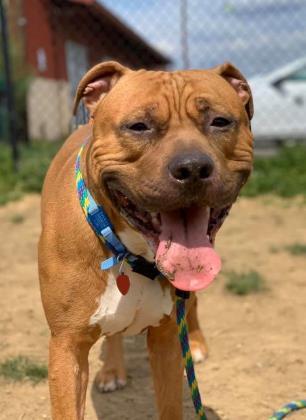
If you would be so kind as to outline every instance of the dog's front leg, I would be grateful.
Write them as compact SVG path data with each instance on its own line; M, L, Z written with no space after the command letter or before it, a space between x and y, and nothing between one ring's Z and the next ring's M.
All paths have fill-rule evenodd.
M92 344L78 336L73 336L68 333L57 336L52 336L50 341L49 364L49 382L53 420L82 420L84 416L85 401L88 378L88 356L89 350Z
M206 359L208 355L208 351L205 338L199 324L197 309L197 299L195 296L195 299L191 306L189 311L187 315L187 319L189 334L189 340L191 352L194 363L199 363Z
M147 337L149 354L153 377L155 391L158 411L160 420L178 420L182 419L182 404L183 382L183 364L178 336L177 326L174 320L170 320L168 323L159 327L149 328Z
M121 334L117 334L105 338L101 350L101 354L100 358L103 363L102 367L97 374L95 380L95 384L99 392L110 392L119 389L123 388L126 384L127 379L126 376L126 372L124 362L124 355L122 338Z

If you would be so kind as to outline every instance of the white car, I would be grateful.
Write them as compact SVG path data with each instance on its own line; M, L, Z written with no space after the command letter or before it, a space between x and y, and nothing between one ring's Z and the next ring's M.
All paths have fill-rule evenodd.
M252 122L252 130L256 140L261 140L265 143L271 141L300 140L306 140L306 57L291 63L264 76L258 76L251 79L249 83L253 93L255 113Z

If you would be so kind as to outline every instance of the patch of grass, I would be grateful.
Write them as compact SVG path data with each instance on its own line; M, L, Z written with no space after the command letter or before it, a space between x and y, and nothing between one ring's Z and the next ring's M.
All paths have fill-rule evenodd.
M0 144L0 205L2 205L9 201L12 201L20 198L24 193L31 192L40 192L42 187L43 181L47 170L51 160L61 145L61 142L53 142L42 141L38 142L34 142L29 145L21 145L20 150L20 167L18 173L14 170L12 165L10 147L6 144Z
M250 271L246 273L237 273L233 271L226 274L228 278L225 286L227 290L234 294L242 296L242 295L246 295L252 293L261 291L265 289L264 284L264 280L262 276L258 272L254 271Z
M254 164L254 170L248 182L242 191L242 195L252 197L262 194L275 194L284 197L290 197L298 195L302 195L306 196L306 163L306 146L300 145L298 146L282 148L276 156L263 158L256 158Z
M306 256L306 244L296 243L293 244L285 247L285 249L291 254L297 256Z
M47 378L48 374L48 370L46 365L35 362L24 356L19 356L12 358L10 358L0 364L0 375L7 379L18 381L29 380L35 384Z
M19 224L23 223L23 222L25 219L23 215L21 214L15 213L17 214L13 214L10 219L11 223L15 224Z

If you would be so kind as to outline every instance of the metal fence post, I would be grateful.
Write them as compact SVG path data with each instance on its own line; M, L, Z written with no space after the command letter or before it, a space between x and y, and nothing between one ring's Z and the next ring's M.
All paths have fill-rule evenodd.
M14 168L16 170L18 169L19 153L18 148L16 130L16 116L14 98L13 87L11 75L11 69L9 53L9 45L7 25L6 18L5 10L3 0L0 0L0 17L1 39L1 47L2 51L4 72L5 88L6 99L8 116L9 123L8 132L9 142L11 146L12 152L12 156Z
M181 47L181 51L182 61L184 69L189 69L190 67L189 53L188 36L188 4L187 0L181 0L180 3L180 17Z

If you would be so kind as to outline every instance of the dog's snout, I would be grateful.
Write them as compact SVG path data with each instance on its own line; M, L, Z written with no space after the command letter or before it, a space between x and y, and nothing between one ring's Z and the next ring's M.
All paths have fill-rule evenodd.
M206 154L200 153L186 153L177 155L171 160L168 166L169 171L171 176L177 181L184 183L190 183L202 181L206 180L210 177L212 173L214 168L214 164L212 159Z

